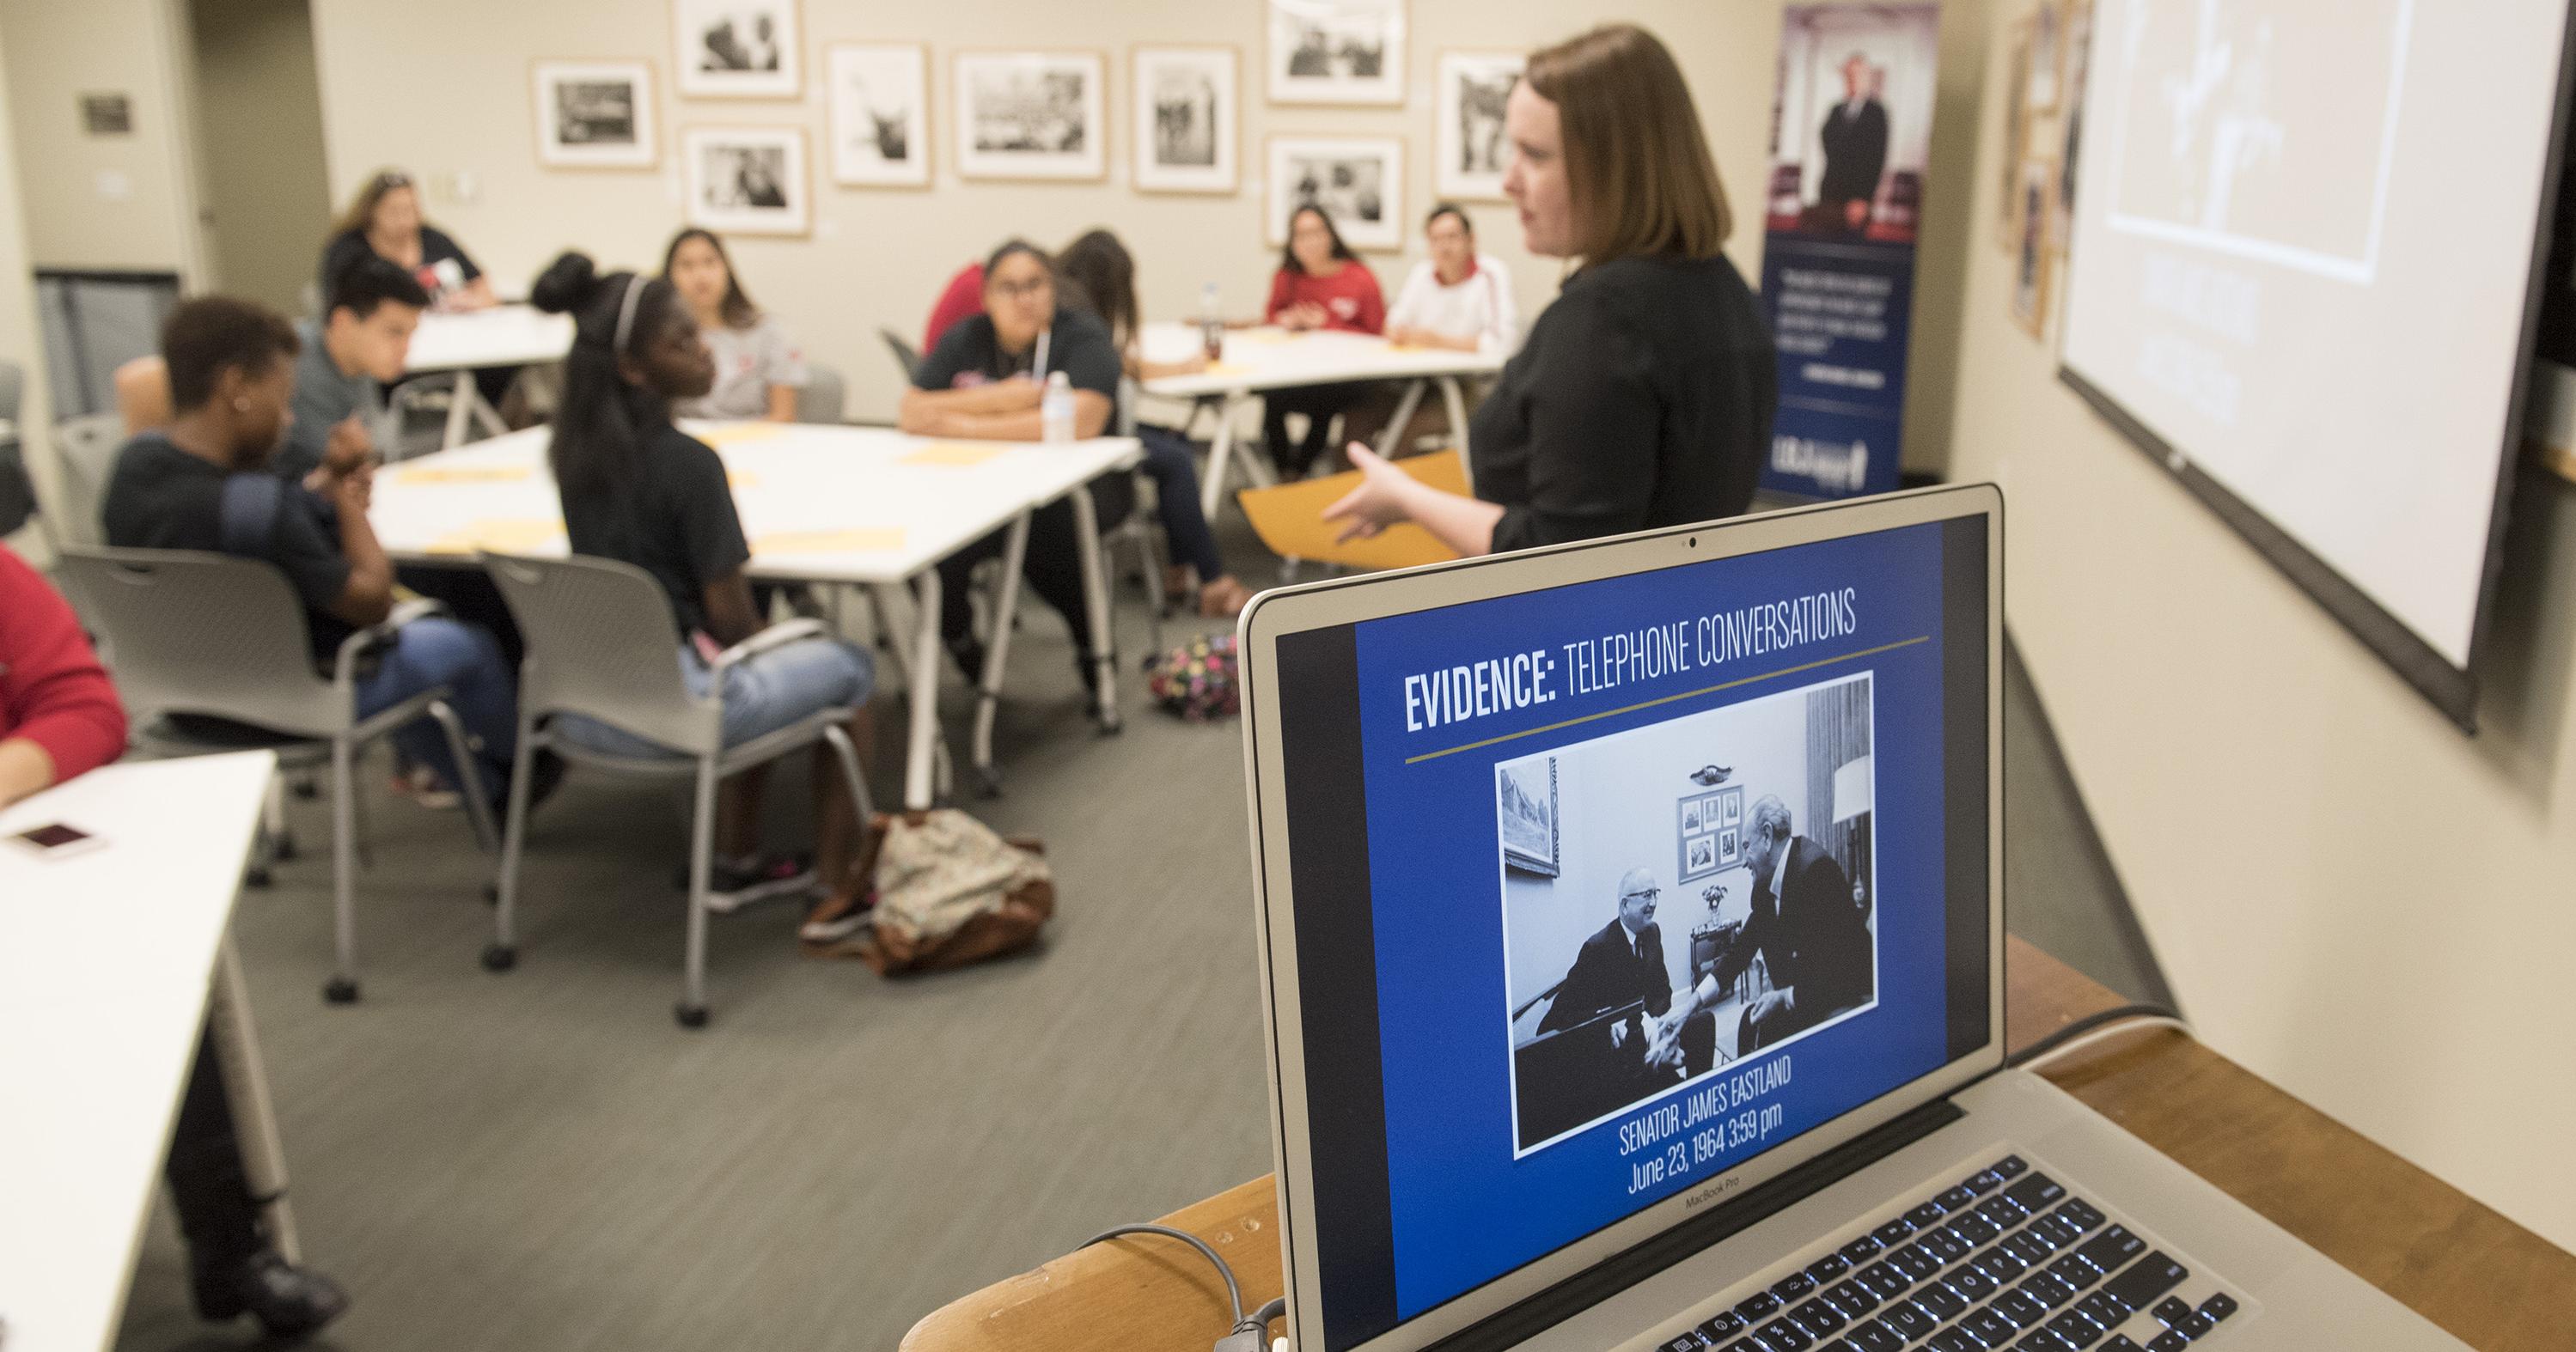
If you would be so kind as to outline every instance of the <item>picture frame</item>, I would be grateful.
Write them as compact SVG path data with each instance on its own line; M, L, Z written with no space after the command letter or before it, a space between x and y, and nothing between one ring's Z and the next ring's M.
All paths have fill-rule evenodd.
M681 137L687 222L723 234L803 236L811 231L811 208L804 128L797 126L689 128Z
M958 52L954 64L952 132L955 138L955 161L961 178L994 180L1097 181L1107 176L1106 64L1100 52L1071 50Z
M802 33L799 0L672 0L676 90L681 96L700 98L799 98L802 93Z
M1682 795L1677 801L1678 880L1685 883L1739 866L1741 861L1737 845L1742 818L1744 789L1739 784Z
M1404 102L1407 61L1407 0L1268 0L1266 83L1268 101L1280 104L1399 105Z
M2061 92L2065 30L2063 13L2058 0L2040 0L2029 19L2029 39L2023 75L2025 83L2024 108L2026 115L2044 115L2057 109Z
M1272 136L1266 144L1266 240L1273 247L1285 247L1290 212L1311 197L1333 219L1345 242L1354 250L1399 251L1404 248L1407 219L1404 201L1404 141L1398 137L1328 136Z
M2063 256L2070 247L2086 88L2088 82L2093 11L2090 0L2068 0L2063 28L2065 45L2061 95L2056 206L2052 219L2051 246Z
M651 169L659 163L659 148L651 63L644 61L579 61L542 59L531 62L532 104L538 163L547 168Z
M1548 755L1496 765L1496 789L1503 866L1508 870L1553 878L1560 873L1560 840L1556 757Z
M1505 100L1520 77L1527 60L1524 53L1493 51L1447 51L1439 56L1434 95L1435 145L1435 190L1441 198L1458 201L1506 201L1503 180L1510 163L1510 143L1503 129Z
M1137 192L1234 194L1240 187L1240 53L1232 46L1139 46L1131 50L1132 182Z
M842 44L826 47L824 68L831 181L841 186L928 188L932 182L928 49L920 44Z
M2027 80L2013 75L2026 70L2029 56L2031 20L2027 16L2013 24L2004 42L2006 52L2002 171L1996 207L1995 234L1997 246L2009 252L2017 243L2015 191L2028 137L2029 116L2026 108Z
M2056 166L2051 160L2027 157L2019 167L2015 195L2019 220L2010 308L2014 319L2035 339L2044 338L2055 254L2049 243L2050 218L2054 208Z

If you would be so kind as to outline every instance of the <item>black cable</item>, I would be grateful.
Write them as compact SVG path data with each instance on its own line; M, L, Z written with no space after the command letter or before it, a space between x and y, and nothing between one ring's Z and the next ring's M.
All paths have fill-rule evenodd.
M2006 1064L2019 1067L2093 1030L2118 1021L2135 1018L2152 1017L2183 1021L2178 1011L2165 1005L2149 1002L2136 1002L2102 1010L2078 1019L2012 1054Z
M1226 1286L1231 1309L1232 1327L1239 1331L1246 1326L1239 1284L1227 1261L1205 1242L1196 1236L1171 1227L1152 1224L1126 1224L1105 1230L1084 1241L1078 1248L1084 1248L1118 1236L1133 1234L1150 1234L1181 1240L1193 1246L1217 1268Z

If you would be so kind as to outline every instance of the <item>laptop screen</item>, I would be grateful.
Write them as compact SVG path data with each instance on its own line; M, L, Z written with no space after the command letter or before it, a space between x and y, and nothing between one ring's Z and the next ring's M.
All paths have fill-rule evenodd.
M1327 1350L1353 1347L1788 1142L1983 1047L1988 1031L1987 523L1972 515L1280 636L1276 659L1317 1254Z

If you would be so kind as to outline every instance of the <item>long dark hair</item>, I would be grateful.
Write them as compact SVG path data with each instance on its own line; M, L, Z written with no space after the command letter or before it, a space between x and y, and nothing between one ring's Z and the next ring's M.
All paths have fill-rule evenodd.
M1346 261L1357 261L1357 256L1346 244L1330 214L1319 205L1310 201L1301 203L1292 210L1287 229L1288 243L1283 246L1282 270L1304 273L1306 269L1296 256L1293 243L1295 227L1300 216L1312 212L1323 222L1331 241L1331 257Z
M1124 351L1136 335L1140 325L1133 256L1111 231L1094 228L1075 239L1054 259L1058 276L1075 292L1073 298L1088 308L1108 327L1115 346Z
M569 250L548 266L531 287L530 300L542 311L575 316L575 341L566 358L565 384L549 447L549 462L561 493L619 493L632 478L628 471L646 433L669 420L668 401L648 386L626 380L619 369L620 357L636 353L644 339L670 321L681 305L674 287L666 280L621 271L601 276L587 254Z
M715 252L726 271L727 288L719 303L719 315L726 326L735 329L749 329L759 322L762 312L748 298L726 248L714 233L704 228L691 227L680 230L669 242L661 268L661 280L669 282L677 250L690 240L702 240Z

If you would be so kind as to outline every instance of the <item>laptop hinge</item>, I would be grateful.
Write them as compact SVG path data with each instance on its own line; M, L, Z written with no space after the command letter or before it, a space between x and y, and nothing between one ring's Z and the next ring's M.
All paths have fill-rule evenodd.
M1424 1352L1471 1352L1512 1347L1803 1200L1828 1186L1965 1117L1965 1112L1946 1097L1924 1105L1809 1160L1706 1213L1691 1218L1541 1292L1429 1346Z

